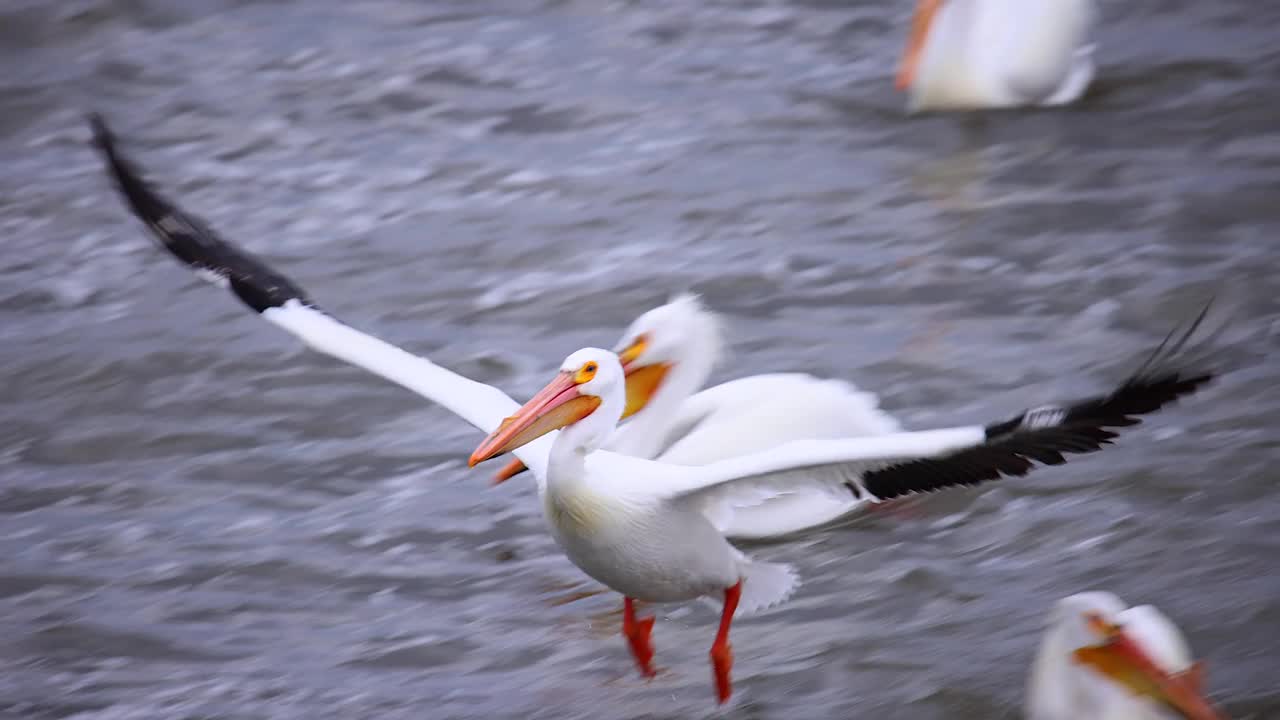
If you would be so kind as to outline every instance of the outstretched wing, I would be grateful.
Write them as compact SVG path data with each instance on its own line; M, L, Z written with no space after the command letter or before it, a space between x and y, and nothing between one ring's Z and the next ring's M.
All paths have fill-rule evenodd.
M880 500L1028 474L1037 464L1054 465L1065 463L1067 455L1099 451L1118 436L1116 429L1139 424L1140 418L1200 389L1215 377L1184 349L1209 310L1208 304L1185 330L1172 332L1140 368L1110 393L1060 406L1045 406L1026 411L1013 418L983 426L970 426L919 432L905 432L842 440L815 440L790 443L773 451L756 453L698 468L683 468L650 484L654 493L674 501L699 504L705 512L715 513L720 505L748 492L782 492L798 486L821 487L838 496Z
M131 210L152 232L160 246L191 268L197 275L232 292L234 296L265 319L301 339L313 349L369 371L441 405L485 433L490 433L520 406L499 389L469 379L340 322L320 309L299 286L248 252L219 237L205 222L164 198L144 180L118 148L112 132L100 115L89 117L95 143L105 159L106 165ZM553 433L514 452L540 478L545 476L545 465Z

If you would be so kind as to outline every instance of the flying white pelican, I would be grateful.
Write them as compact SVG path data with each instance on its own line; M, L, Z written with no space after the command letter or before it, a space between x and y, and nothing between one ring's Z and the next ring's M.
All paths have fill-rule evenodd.
M675 465L599 449L616 428L626 405L624 373L615 353L589 348L570 355L552 383L522 407L498 389L466 378L344 324L319 309L297 285L256 258L219 237L198 218L183 211L150 188L120 154L103 119L91 115L95 141L131 210L143 221L164 248L204 278L228 289L244 304L315 349L400 384L447 408L489 436L468 460L471 465L510 450L536 476L551 532L569 557L591 577L625 594L624 631L641 671L652 677L651 618L637 619L633 601L670 602L724 594L721 628L711 651L718 697L723 704L730 696L728 627L737 610L746 614L786 600L799 582L789 565L753 561L728 543L723 534L724 517L749 493L767 497L804 487L877 500L1027 474L1036 463L1061 464L1065 454L1097 451L1117 436L1109 429L1140 423L1138 418L1202 387L1214 374L1178 367L1180 352L1207 312L1207 308L1176 341L1171 335L1136 373L1108 394L1063 406L1043 406L993 424L835 440L807 440L702 466Z
M1049 106L1067 104L1081 97L1095 74L1091 36L1097 16L1094 0L918 0L905 52L896 77L896 88L909 91L910 110L962 110L1036 105Z
M1119 598L1108 592L1085 592L1062 599L1055 605L1030 674L1025 709L1027 720L1168 720L1179 717L1191 720L1220 720L1224 717L1209 704L1202 693L1203 675L1201 662L1194 662L1184 636L1170 619L1151 605L1127 607Z
M626 375L626 421L604 445L603 449L674 464L701 465L777 447L795 440L867 436L901 431L898 421L879 409L877 397L840 380L823 380L804 373L769 373L732 380L699 392L720 356L723 338L719 321L694 295L682 294L665 305L649 310L633 321L615 347ZM768 499L749 494L725 512L723 532L731 539L761 539L778 537L832 522L865 505L868 500L848 495L833 495L820 489L801 487ZM499 483L525 470L521 462L514 459L497 474Z

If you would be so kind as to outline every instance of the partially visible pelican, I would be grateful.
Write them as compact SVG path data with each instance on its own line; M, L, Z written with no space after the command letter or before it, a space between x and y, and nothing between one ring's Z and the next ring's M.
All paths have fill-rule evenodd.
M528 467L538 483L551 533L568 557L591 577L625 595L623 631L641 671L652 676L651 618L637 619L633 601L671 602L723 596L721 625L711 652L718 701L729 699L732 655L728 640L731 618L783 602L798 586L798 577L789 565L754 561L724 539L724 520L750 493L769 498L799 488L820 489L833 495L880 500L1027 474L1038 464L1062 464L1068 454L1097 452L1118 436L1113 429L1139 424L1139 418L1200 389L1215 375L1183 366L1182 349L1205 317L1207 307L1175 341L1173 332L1132 376L1106 394L1065 405L1041 406L991 424L833 440L806 440L702 466L675 465L600 449L618 425L626 406L625 376L616 353L587 347L569 356L554 379L522 407L497 388L473 381L344 324L320 309L296 283L214 233L206 224L153 191L118 150L104 120L93 115L94 138L127 204L165 249L205 279L229 290L242 303L316 350L372 372L441 405L488 435L468 460L471 465L510 451Z
M1109 592L1086 592L1064 598L1055 605L1031 672L1027 690L1025 712L1027 720L1174 720L1222 720L1223 716L1210 705L1202 693L1203 675L1201 663L1193 661L1187 642L1175 624L1156 608L1149 605L1129 607Z
M897 89L909 91L910 110L962 110L1040 105L1047 106L1067 104L1081 97L1095 74L1091 37L1097 14L1094 0L918 0L905 50L896 78Z
M622 417L629 418L602 447L615 452L677 464L702 465L772 448L797 440L867 436L901 431L900 423L879 408L877 397L840 380L823 380L804 373L770 373L735 379L698 392L709 376L722 352L722 331L719 319L692 294L681 294L667 304L645 312L631 324L615 347L625 371L627 403ZM726 510L724 531L727 537L739 539L774 538L832 522L867 504L865 499L852 496L835 496L820 489L797 488L771 498L749 493ZM525 469L517 459L498 472L498 481L506 480Z

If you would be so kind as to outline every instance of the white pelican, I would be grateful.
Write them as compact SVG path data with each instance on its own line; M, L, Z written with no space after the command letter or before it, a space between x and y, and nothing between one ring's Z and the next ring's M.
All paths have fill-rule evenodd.
M1062 599L1055 605L1029 677L1025 711L1028 720L1170 720L1179 716L1193 720L1221 720L1222 716L1211 706L1202 694L1202 664L1194 662L1185 639L1173 621L1150 605L1129 607L1109 592L1085 592Z
M648 311L633 321L615 347L626 375L626 423L602 445L605 450L676 464L701 465L777 447L795 440L867 436L901 431L898 421L879 409L877 397L840 380L823 380L804 373L769 373L732 380L699 392L719 358L723 341L719 320L694 295L682 294L664 305ZM834 521L865 505L868 500L848 495L836 496L816 488L796 488L785 494L763 499L749 494L724 515L724 534L731 539L764 539L786 535ZM514 460L497 473L499 483L525 470L520 460Z
M1094 0L918 0L905 50L896 78L897 89L909 91L910 110L961 110L1039 105L1048 106L1067 104L1081 97L1095 74L1091 37L1097 13Z
M718 697L724 703L730 695L728 629L735 612L748 613L786 600L797 586L798 578L789 565L753 561L726 541L722 521L748 493L768 497L802 487L878 500L1026 474L1036 463L1061 464L1066 453L1096 452L1117 436L1109 428L1138 424L1138 418L1202 387L1214 374L1178 368L1179 353L1209 308L1173 343L1173 333L1135 374L1108 394L1064 406L1043 406L998 423L838 440L808 440L703 466L675 465L598 449L616 428L626 405L624 374L615 353L589 348L570 355L554 381L521 408L501 390L466 378L344 324L319 309L297 285L256 258L217 236L198 218L183 211L150 188L117 150L103 119L91 115L95 141L130 208L153 233L160 245L205 279L228 289L244 304L315 349L397 383L449 409L489 436L469 459L470 465L510 450L536 477L551 531L570 559L595 579L625 594L624 632L642 672L652 676L651 618L636 619L633 600L669 602L723 594L725 606L712 654Z

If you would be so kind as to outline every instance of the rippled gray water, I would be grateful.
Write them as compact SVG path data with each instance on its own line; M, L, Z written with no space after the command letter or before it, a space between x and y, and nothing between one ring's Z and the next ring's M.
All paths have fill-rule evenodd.
M807 583L792 604L736 627L737 697L725 717L1015 718L1044 614L1057 597L1096 587L1164 608L1208 662L1211 692L1238 718L1280 718L1280 496L1277 483L1280 189L1279 5L1256 0L1115 2L1104 8L1100 81L1084 104L1061 111L905 118L890 82L911 2L316 0L310 2L9 0L0 11L0 514L0 715L7 718L691 718L713 708L707 655L716 612L699 604L663 613L654 636L664 676L648 685L636 677L617 629L617 596L556 603L591 584L552 547L528 481L495 488L463 463L479 436L446 412L375 378L311 353L162 257L122 207L88 146L82 111L104 110L152 177L223 231L286 270L346 321L525 398L573 348L611 342L634 315L689 287L726 315L734 350L716 379L781 369L847 378L878 393L912 427L971 421L1102 388L1211 289L1227 293L1235 312L1232 372L1218 384L1127 435L1115 449L1015 481L932 497L758 554L798 562Z

